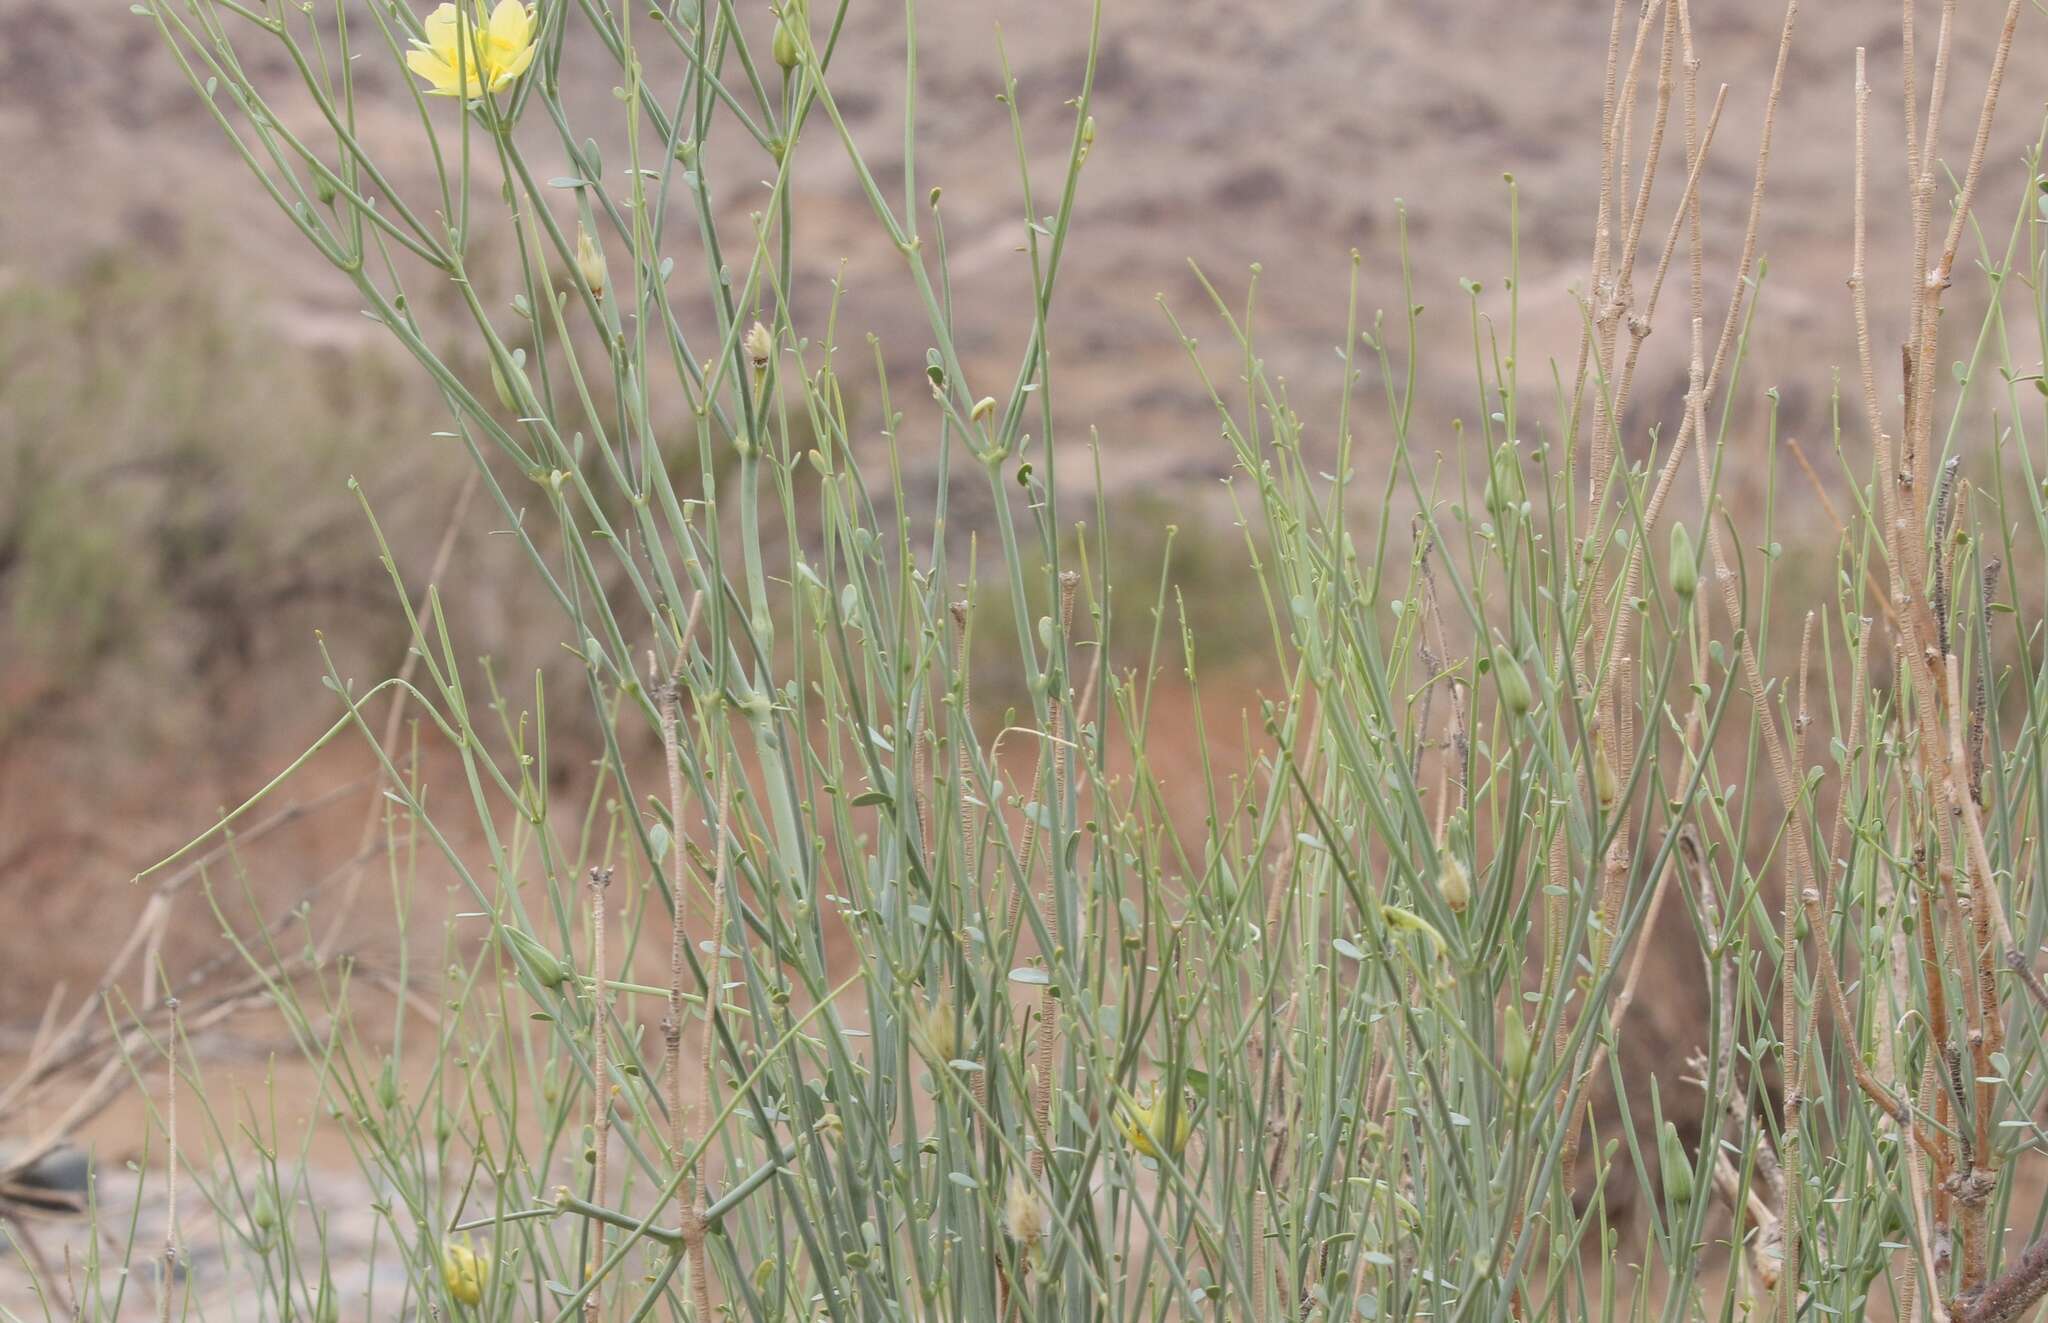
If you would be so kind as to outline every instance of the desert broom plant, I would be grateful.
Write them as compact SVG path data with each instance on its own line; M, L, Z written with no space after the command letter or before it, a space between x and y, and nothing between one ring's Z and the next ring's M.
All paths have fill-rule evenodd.
M549 778L547 685L519 706L461 652L437 592L409 580L358 489L418 662L411 675L362 687L328 660L334 740L354 731L378 756L388 836L439 857L467 907L392 986L434 1004L432 1067L414 1079L363 1034L364 965L290 959L287 931L234 939L281 1011L368 1179L403 1285L347 1307L483 1318L1734 1318L1740 1310L2013 1320L2048 1293L2042 1226L2008 1237L2042 1087L2034 840L2043 799L2039 620L2008 572L2048 550L2048 511L2025 440L2048 343L2036 152L2003 250L1973 220L2017 5L2008 14L1945 233L1934 224L1948 25L1909 148L1913 310L1894 442L1864 314L1862 62L1853 290L1867 421L1833 437L1850 493L1821 600L1787 600L1774 396L1743 380L1767 285L1758 232L1797 4L1787 5L1742 231L1708 236L1700 200L1727 90L1704 98L1686 0L1614 6L1603 84L1602 175L1578 346L1532 376L1520 330L1519 194L1509 178L1504 322L1467 281L1476 401L1469 421L1417 417L1419 296L1402 247L1378 317L1355 260L1327 450L1256 349L1257 286L1169 316L1216 405L1273 674L1244 766L1161 767L1147 747L1155 689L1177 670L1201 719L1203 646L1165 576L1149 602L1110 558L1108 497L1075 516L1047 336L1091 145L1096 14L1078 86L1028 89L1004 71L1028 295L1017 369L997 383L966 363L940 193L918 183L918 17L905 6L903 192L885 189L840 109L834 56L850 7L505 2L493 9L150 0L140 6L265 191L434 385L535 590L557 604L601 746L579 803ZM335 1310L332 1266L283 1205L314 1198L270 1124L232 1137L185 1050L175 1059L209 1139L174 1151L239 1247L267 1317ZM837 144L926 319L927 371L904 384L840 343L841 286L805 294L799 141ZM1703 981L1709 1009L1693 1064L1632 1060L1626 1020L1647 973ZM1689 382L1680 415L1644 435L1631 407L1638 361L1681 253ZM428 165L416 176L377 156L358 127L376 63L402 69ZM1946 400L1937 389L1941 298L1972 239L1991 308ZM619 79L609 150L570 119L571 51L597 51ZM453 771L451 796L370 719L388 690ZM1024 149L1021 97L1063 100L1071 131L1049 168ZM1631 1228L1609 1224L1610 1196L1632 1171L1655 1174ZM716 185L738 160L769 184L742 219ZM1012 651L1016 689L968 683L979 646ZM1167 779L1197 784L1202 830L1175 826ZM976 481L990 494L983 523L960 529L949 498ZM1729 264L1732 296L1709 323L1707 263ZM402 943L409 906L408 850L390 850ZM1369 364L1384 384L1384 419L1353 389ZM1225 357L1198 351L1195 317L1221 324ZM1695 937L1674 975L1656 932ZM937 479L926 499L903 474L920 453Z

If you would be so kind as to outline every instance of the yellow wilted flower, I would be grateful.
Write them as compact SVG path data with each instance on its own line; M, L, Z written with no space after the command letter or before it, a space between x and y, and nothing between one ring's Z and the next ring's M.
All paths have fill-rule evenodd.
M467 1243L444 1242L442 1249L442 1267L444 1284L452 1298L463 1304L476 1305L481 1299L490 1269L490 1259L472 1252Z
M528 69L534 57L536 32L533 9L517 0L502 0L486 15L482 0L478 0L473 20L451 3L443 3L423 21L424 40L416 40L406 58L407 68L431 84L430 94L471 99L503 90Z
M1146 1157L1161 1158L1163 1147L1177 1158L1185 1149L1191 1137L1193 1125L1191 1113L1184 1101L1173 1109L1175 1116L1170 1141L1167 1132L1168 1097L1149 1092L1147 1099L1119 1110L1119 1127L1134 1149Z
M1469 906L1472 895L1470 873L1454 850L1445 849L1442 854L1438 883L1444 903L1455 913L1463 913Z
M1004 1227L1011 1239L1028 1248L1036 1245L1043 1237L1045 1231L1046 1209L1031 1181L1021 1170L1013 1170L1006 1187L1004 1207Z

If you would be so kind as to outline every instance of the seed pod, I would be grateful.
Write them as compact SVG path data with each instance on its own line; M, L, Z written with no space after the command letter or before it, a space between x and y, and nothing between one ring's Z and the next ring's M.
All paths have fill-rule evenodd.
M1442 852L1438 882L1439 888L1446 905L1455 913L1462 913L1469 907L1472 892L1469 871L1453 849Z
M259 1238L274 1228L277 1223L277 1208L267 1188L259 1188L251 1202L250 1218L252 1226L259 1234Z
M1666 1198L1674 1208L1682 1207L1691 1201L1694 1191L1692 1164L1672 1122L1666 1119L1659 1134L1659 1158Z
M489 365L493 389L502 407L512 413L518 413L522 407L513 383L515 377L523 379L524 350L514 350L512 356L512 375L508 376L500 367L497 359L493 356Z
M1533 693L1527 676L1513 655L1503 650L1494 656L1494 669L1496 687L1502 702L1511 716L1518 718L1527 714L1533 706Z
M521 929L508 925L504 929L507 943L532 971L537 981L546 988L557 989L569 978L570 972L563 962L535 938Z
M1620 797L1620 787L1615 768L1607 750L1603 732L1596 726L1592 738L1593 763L1592 770L1593 782L1599 807L1604 811L1612 809Z
M1683 522L1673 522L1670 543L1670 578L1673 591L1683 601L1690 601L1697 589L1698 571L1693 544L1688 531Z
M1530 1051L1530 1040L1527 1028L1518 1009L1510 1005L1506 1013L1502 1043L1502 1064L1509 1081L1519 1081L1528 1069Z
M589 232L579 223L577 233L575 258L578 271L596 299L602 300L605 296L608 280L608 268L602 248Z
M788 72L798 64L800 59L800 52L794 35L785 21L778 21L775 26L772 41L772 52L775 63L784 71Z

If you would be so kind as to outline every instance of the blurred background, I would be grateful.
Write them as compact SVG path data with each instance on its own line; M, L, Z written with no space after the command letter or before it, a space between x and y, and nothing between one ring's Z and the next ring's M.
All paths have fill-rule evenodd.
M261 786L336 719L312 633L362 685L403 663L405 621L348 478L358 477L415 588L441 546L468 461L445 437L443 405L254 183L146 20L119 0L0 3L0 749L0 1058L25 1051L55 990L87 991L151 897L130 880ZM1228 628L1257 605L1235 591L1245 551L1220 493L1231 462L1199 380L1159 303L1183 317L1219 381L1234 375L1191 261L1240 304L1258 263L1257 334L1314 437L1330 444L1351 253L1360 254L1360 312L1400 319L1404 220L1430 368L1420 381L1419 432L1450 449L1477 405L1470 359L1475 311L1505 323L1510 171L1519 194L1523 381L1571 375L1599 180L1600 77L1612 11L1603 0L1349 3L1110 0L1095 87L1097 131L1052 329L1057 418L1069 445L1099 433L1104 474L1139 577L1156 576L1162 526L1181 525L1174 569L1207 639L1204 706L1220 740L1233 741L1264 674ZM1759 246L1769 268L1733 426L1758 432L1775 387L1780 434L1798 438L1832 501L1848 499L1830 421L1840 374L1855 365L1848 296L1854 49L1870 48L1873 318L1880 347L1903 339L1906 225L1896 5L1809 5L1788 68ZM1077 0L925 6L916 189L939 187L970 374L1007 383L1023 344L1022 203L1001 86L1006 51L1033 156L1063 151L1086 45L1088 8ZM844 282L839 341L862 352L871 331L893 383L915 382L928 341L906 279L821 116L798 146L799 324ZM1768 0L1700 0L1694 5L1703 101L1725 80L1730 98L1704 178L1711 338L1737 257L1783 7ZM356 859L374 789L361 741L344 740L309 764L273 805L291 816L249 846L243 873L258 911L282 914ZM515 677L562 664L555 608L534 598L498 512L477 501L453 525L443 592L461 646ZM902 192L902 7L855 0L834 71L839 104L894 197ZM2048 63L2020 53L1992 137L1981 215L2002 250L2048 87ZM1685 383L1680 272L1647 349L1626 443L1642 452L1654 421L1676 421ZM395 70L364 71L364 134L403 186L423 183L425 145ZM1943 151L1963 160L1998 16L1965 5ZM194 890L176 899L162 958L174 976L198 970L218 943L219 922ZM577 32L568 55L582 124L616 126L612 64ZM1635 1017L1678 1060L1698 1039L1694 992L1673 988ZM708 163L717 195L743 217L771 165L727 157ZM1659 248L1685 174L1675 119L1645 249ZM1780 481L1794 528L1816 489L1801 473ZM904 433L913 481L927 471L915 402ZM551 775L575 778L584 756L563 737ZM1960 285L1948 318L1974 328L1976 294ZM1367 367L1359 417L1378 417L1378 368ZM1862 471L1867 443L1853 428L1843 452ZM879 425L879 391L859 405Z

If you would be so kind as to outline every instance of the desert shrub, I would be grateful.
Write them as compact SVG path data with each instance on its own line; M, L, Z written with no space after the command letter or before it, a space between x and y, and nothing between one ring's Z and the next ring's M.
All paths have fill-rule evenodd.
M469 10L142 5L270 196L430 379L572 652L606 752L575 801L547 775L548 686L516 699L461 653L435 597L383 546L419 671L367 687L332 671L333 739L360 733L383 761L392 837L440 855L470 906L441 933L409 934L394 983L433 999L431 1071L408 1075L362 1037L363 971L277 933L238 940L323 1077L401 1271L363 1286L366 1317L1455 1318L1819 1314L2016 1319L2048 1291L2043 1215L2021 1199L2040 1138L2038 824L2042 677L2027 581L2048 521L2026 429L2043 415L2039 148L2016 177L1983 164L2015 3L1966 164L1944 173L1936 131L1948 55L1911 155L1911 318L1898 393L1867 329L1861 76L1851 292L1865 354L1834 445L1854 499L1833 513L1831 570L1786 566L1771 435L1730 427L1770 408L1744 352L1768 293L1757 251L1770 116L1745 229L1706 243L1698 196L1724 104L1702 94L1686 4L1616 5L1602 130L1606 167L1577 355L1536 366L1519 340L1519 251L1495 253L1509 313L1486 315L1471 281L1472 362L1418 362L1413 289L1378 316L1356 263L1338 353L1384 397L1344 390L1311 429L1255 346L1255 287L1168 313L1214 397L1260 620L1274 672L1244 764L1160 767L1147 751L1155 683L1174 668L1200 693L1199 613L1120 594L1100 516L1066 509L1058 469L1076 461L1043 347L1093 141L1092 56L1072 86L996 90L1065 100L1071 131L1050 162L1017 148L1026 350L1013 378L984 384L962 365L940 194L917 179L915 97L886 187L836 108L833 49L850 9L562 5ZM793 143L834 138L928 319L928 370L910 382L872 373L878 420L848 410L867 356L838 342L837 290L799 295ZM316 1208L272 1121L168 1155L206 1198L260 1314L334 1316ZM356 131L359 67L402 60L437 166L423 189L396 188ZM1706 986L1710 1013L1691 1063L1635 1060L1618 1045L1632 1002L1678 980ZM1679 302L1691 365L1680 416L1624 436L1640 341ZM571 123L559 81L565 43L597 43L615 59L625 152L603 153ZM366 706L395 692L461 767L459 794L432 797ZM1991 307L1960 363L1942 362L1942 292L1973 271ZM1415 417L1417 376L1460 370L1479 385L1467 423ZM768 180L743 216L716 194L707 162L740 154ZM1626 1240L1598 1193L1625 1166L1657 1174ZM954 488L986 487L986 531L965 554L948 532ZM2022 197L2008 238L1976 228L1977 195L2009 183ZM1661 914L1684 916L1698 958L1648 964ZM190 1097L207 1098L174 1016L149 1013ZM1206 811L1192 832L1166 812L1164 778L1197 779ZM911 499L900 460L912 439L938 457L934 489ZM1007 666L1014 713L994 730L975 713ZM1707 308L1705 262L1733 263L1731 304ZM489 232L518 255L483 272L468 256ZM1619 1101L1611 1127L1585 1122L1603 1087Z

